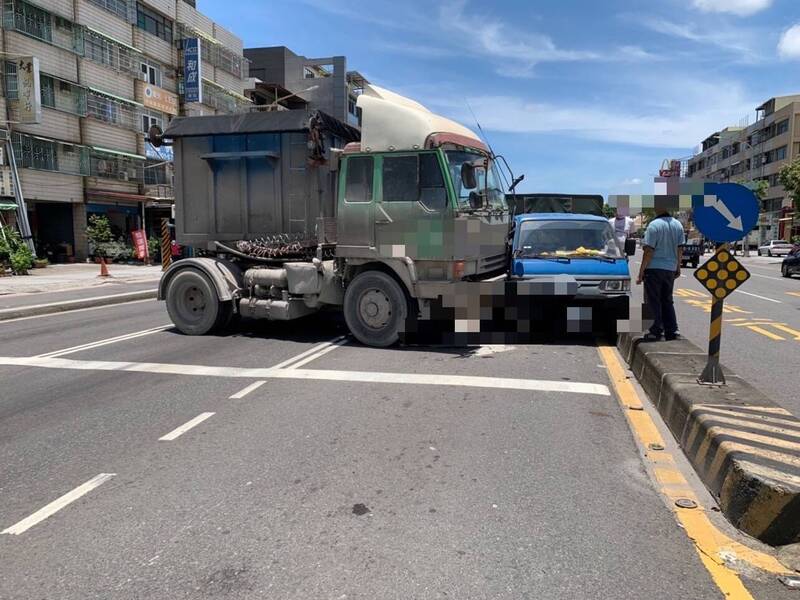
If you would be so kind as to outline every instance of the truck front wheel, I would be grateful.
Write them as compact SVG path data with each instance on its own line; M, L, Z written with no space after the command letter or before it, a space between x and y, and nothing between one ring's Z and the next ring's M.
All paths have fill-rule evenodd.
M357 276L346 289L344 300L344 316L349 329L361 343L375 347L388 347L397 342L408 313L408 301L402 288L392 277L379 271L367 271Z
M231 307L229 302L224 303L219 300L215 289L206 277L196 269L188 268L175 274L170 281L166 293L166 300L167 310L171 320L182 333L189 335L203 335L227 324L231 314Z

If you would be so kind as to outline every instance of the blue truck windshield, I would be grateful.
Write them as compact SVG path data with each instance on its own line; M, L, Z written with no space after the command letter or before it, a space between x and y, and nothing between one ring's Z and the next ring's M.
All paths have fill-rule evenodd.
M531 220L521 222L515 255L519 257L555 257L590 258L594 256L614 258L622 258L622 255L614 240L612 226L606 221L560 220Z

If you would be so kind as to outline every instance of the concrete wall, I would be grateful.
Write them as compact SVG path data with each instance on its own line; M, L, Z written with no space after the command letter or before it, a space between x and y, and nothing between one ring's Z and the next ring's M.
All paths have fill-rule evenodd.
M128 45L133 45L132 40L132 25L115 14L85 0L77 0L76 5L76 18L77 22L87 26Z
M71 81L77 81L77 58L75 54L66 50L48 44L15 31L5 31L5 43L6 51L14 54L35 56L39 58L41 71Z
M138 153L138 134L132 130L120 127L90 118L84 120L83 137L83 141L85 145L94 146L98 146L130 153Z
M77 115L49 108L43 106L42 113L42 122L38 124L15 125L13 130L25 133L75 143L81 143L80 124L80 119ZM17 119L16 102L9 102L9 119L13 121Z
M26 201L33 201L37 200L63 202L83 202L83 177L24 168L19 170L21 184Z
M86 59L80 59L81 85L94 88L114 95L133 100L134 98L134 80L132 75L119 72L113 69Z

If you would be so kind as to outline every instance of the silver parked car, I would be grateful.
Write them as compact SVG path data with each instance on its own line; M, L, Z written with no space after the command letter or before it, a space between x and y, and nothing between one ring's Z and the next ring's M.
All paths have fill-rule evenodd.
M786 256L792 251L792 245L782 240L772 240L767 242L763 245L759 246L758 251L758 256L766 255L771 257L774 256Z

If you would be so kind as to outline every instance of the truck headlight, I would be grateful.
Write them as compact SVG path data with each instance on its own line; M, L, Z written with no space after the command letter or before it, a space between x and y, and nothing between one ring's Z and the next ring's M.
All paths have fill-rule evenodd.
M600 290L608 292L625 292L630 290L630 279L616 279L614 280L603 280L600 285Z

